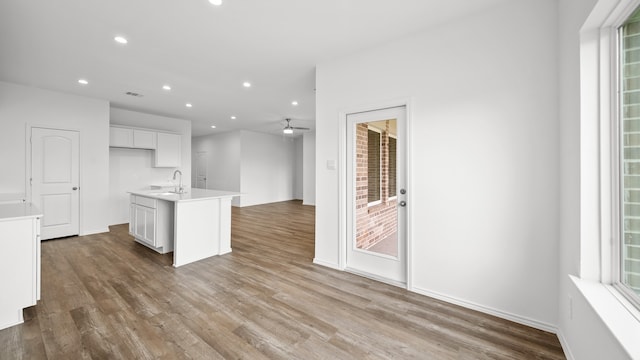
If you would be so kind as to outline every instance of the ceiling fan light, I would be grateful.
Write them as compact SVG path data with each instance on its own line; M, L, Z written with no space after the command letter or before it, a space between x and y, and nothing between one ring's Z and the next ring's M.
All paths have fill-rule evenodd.
M293 134L293 129L288 127L284 129L283 132L285 134Z

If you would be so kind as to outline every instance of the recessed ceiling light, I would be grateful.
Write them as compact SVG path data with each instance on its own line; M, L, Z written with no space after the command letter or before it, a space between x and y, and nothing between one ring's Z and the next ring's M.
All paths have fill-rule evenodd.
M216 6L220 6L222 4L222 0L209 0L210 3Z
M243 83L243 86L247 88L251 87L251 83L246 81Z
M84 85L88 85L88 81L84 79L80 79L79 78L78 83Z
M121 44L127 44L128 42L129 41L125 38L121 36L117 36L113 39L117 42Z
M230 118L233 120L237 119L236 118L236 116L231 116Z
M192 104L191 103L187 103L185 106L189 108L193 107L192 106Z
M171 90L171 86L167 85L163 85L162 87L163 89L168 91Z
M217 127L215 125L211 125L211 128L214 129Z
M297 106L298 104L298 102L296 101L292 101L292 103L290 103L294 106Z

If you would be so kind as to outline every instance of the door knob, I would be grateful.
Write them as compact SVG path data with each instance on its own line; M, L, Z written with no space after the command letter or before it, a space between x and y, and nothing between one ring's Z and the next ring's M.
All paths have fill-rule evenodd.
M399 204L401 207L405 207L406 206L406 202L404 201L400 201Z
M407 193L406 192L406 190L404 189L400 189L400 193L403 194Z
M72 190L78 190L78 187L73 187Z

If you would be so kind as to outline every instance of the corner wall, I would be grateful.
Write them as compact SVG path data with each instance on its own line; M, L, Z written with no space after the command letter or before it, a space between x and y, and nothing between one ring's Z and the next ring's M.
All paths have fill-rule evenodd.
M316 132L317 146L316 262L340 268L340 192L339 171L326 168L327 161L340 162L340 112L351 108L408 98L412 99L409 167L411 174L409 193L412 247L410 276L413 280L412 290L481 310L553 332L557 325L559 204L559 152L557 84L557 2L552 0L534 1L505 2L496 7L398 41L317 66Z
M207 161L207 188L220 190L240 192L240 173L241 151L240 132L235 131L205 136L194 137L192 145L192 155L195 162L195 157L198 152L202 152L206 153ZM232 206L240 206L240 197L234 197L232 201ZM192 172L195 171L195 163L192 165ZM195 173L193 173L193 179L195 179Z
M241 143L241 158L240 187L242 194L240 198L240 206L247 206L284 201L293 200L295 158L294 153L295 147L292 139L277 135L272 135L249 131L240 131Z
M109 132L109 103L106 101L72 95L4 82L0 82L0 122L3 126L0 135L0 168L4 169L0 174L0 193L27 193L31 190L26 188L26 178L28 173L26 167L26 137L27 125L76 130L80 132L80 212L80 234L84 235L108 231L109 154L108 150Z

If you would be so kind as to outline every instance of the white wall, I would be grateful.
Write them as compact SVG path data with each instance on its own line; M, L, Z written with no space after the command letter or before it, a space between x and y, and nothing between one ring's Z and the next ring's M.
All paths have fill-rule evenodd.
M315 205L316 187L316 149L315 132L303 133L303 158L302 162L303 182L303 205Z
M294 143L291 139L278 135L265 134L251 131L241 131L241 175L240 186L242 194L240 201L241 206L248 206L289 200L293 200L295 158L294 154L295 148Z
M240 184L241 142L240 131L196 137L192 138L193 179L195 179L195 155L199 152L207 152L207 188L212 189L241 192ZM231 203L235 206L240 206L240 197L234 197Z
M304 188L304 170L303 166L304 162L304 136L299 136L294 139L294 156L295 160L294 171L294 191L293 193L294 199L303 200Z
M408 165L412 183L408 193L411 210L412 268L413 290L459 303L544 329L554 330L557 323L559 204L559 154L557 83L557 2L552 0L504 2L497 7L386 45L317 66L316 135L317 139L316 262L339 267L339 172L325 168L327 160L339 160L339 112L369 104L384 103L397 98L412 98L411 129L411 161Z
M193 157L198 152L207 152L208 156L207 174L211 181L207 181L207 188L242 192L242 196L233 198L233 206L249 206L295 199L294 194L296 174L296 144L293 139L281 136L249 131L238 131L193 138Z
M171 181L173 173L176 169L182 170L183 184L191 184L191 122L186 120L171 118L116 108L111 108L110 122L114 125L122 125L160 130L182 134L181 139L181 168L153 168L153 151L149 150L133 149L109 148L109 224L119 224L129 222L129 196L126 192L132 190L148 189L152 183L166 183Z
M0 134L0 168L0 193L29 193L25 181L27 175L26 164L26 125L76 130L80 132L80 212L80 234L88 234L108 231L108 224L107 220L109 155L108 150L109 102L3 82L0 82L0 123L2 127Z

